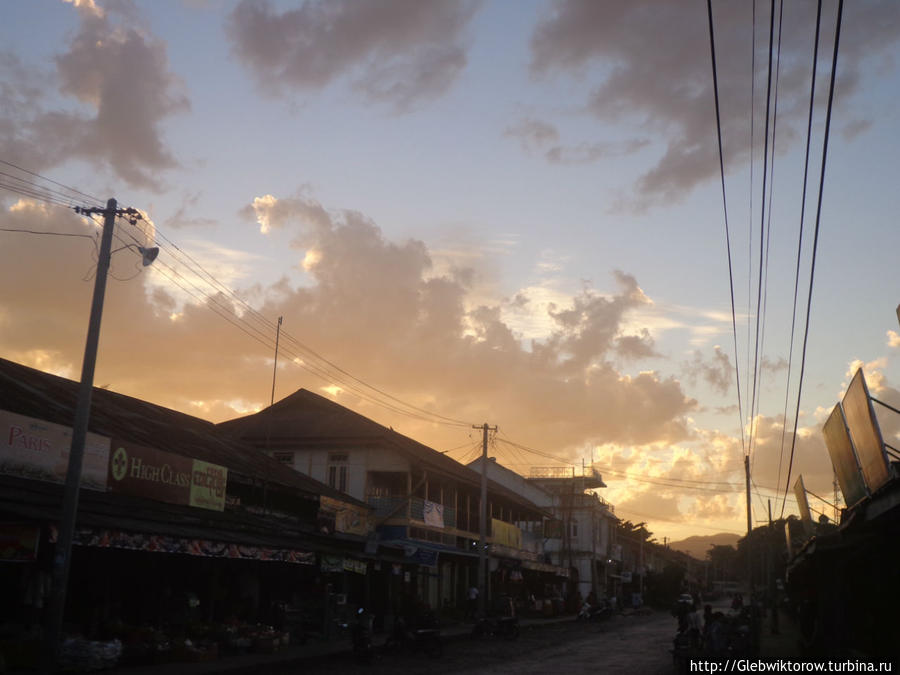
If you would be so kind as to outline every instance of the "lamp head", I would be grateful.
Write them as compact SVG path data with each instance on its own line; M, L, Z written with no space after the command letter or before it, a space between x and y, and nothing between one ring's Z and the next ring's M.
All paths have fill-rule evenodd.
M145 267L150 265L157 257L159 253L159 247L152 247L146 248L141 246L137 246L138 250L142 256L142 263Z

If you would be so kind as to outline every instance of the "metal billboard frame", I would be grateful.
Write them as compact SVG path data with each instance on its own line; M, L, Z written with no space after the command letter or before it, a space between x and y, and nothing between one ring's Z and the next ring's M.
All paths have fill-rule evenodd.
M890 481L891 473L883 439L871 400L862 368L858 368L841 403L846 422L866 485L870 493L874 493Z
M843 496L848 508L853 507L869 495L860 467L858 458L849 431L841 404L837 403L823 426L823 435Z

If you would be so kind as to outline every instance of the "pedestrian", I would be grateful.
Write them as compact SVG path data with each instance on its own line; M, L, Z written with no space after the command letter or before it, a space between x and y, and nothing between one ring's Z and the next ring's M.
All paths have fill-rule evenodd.
M467 618L473 619L476 617L478 604L479 590L474 584L468 588L468 597Z

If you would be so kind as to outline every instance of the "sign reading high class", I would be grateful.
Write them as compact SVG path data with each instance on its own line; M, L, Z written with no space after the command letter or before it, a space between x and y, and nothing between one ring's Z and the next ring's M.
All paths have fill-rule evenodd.
M72 428L17 414L0 409L0 474L65 484L72 439ZM81 487L101 491L106 489L107 468L109 453L109 439L89 432L86 437L82 464Z
M228 468L135 444L113 441L109 464L108 486L111 491L175 504L192 506L221 511L224 507Z

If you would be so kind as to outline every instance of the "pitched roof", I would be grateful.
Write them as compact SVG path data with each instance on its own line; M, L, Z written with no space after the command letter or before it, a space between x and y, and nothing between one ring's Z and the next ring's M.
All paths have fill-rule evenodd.
M304 389L300 389L258 413L220 423L218 428L251 444L267 443L270 448L286 447L297 448L328 448L345 447L351 443L358 447L369 447L395 450L431 469L452 477L473 487L480 485L480 474L428 446L399 433L324 397ZM541 511L536 505L496 482L488 480L490 491L526 508Z
M312 495L326 495L363 506L359 501L307 476L300 474L236 439L218 431L216 424L135 398L94 387L89 425L90 432L221 465L245 476L301 490ZM0 358L0 409L71 427L73 423L79 383Z

